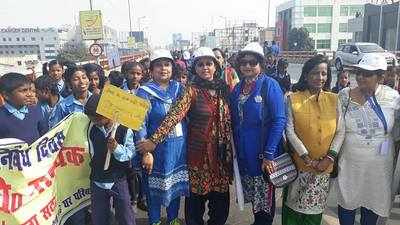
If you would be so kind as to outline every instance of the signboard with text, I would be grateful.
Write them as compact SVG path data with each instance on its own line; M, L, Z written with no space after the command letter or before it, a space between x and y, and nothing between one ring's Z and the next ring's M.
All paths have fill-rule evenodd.
M102 15L100 10L93 10L91 11L80 11L79 14L79 18L81 30L82 39L85 40L95 40L102 39L103 37L103 32Z
M149 108L149 103L141 98L135 96L119 88L112 85L106 85L103 90L98 107L96 112L101 115L110 119L116 120L119 123L125 126L134 130L138 130L142 124Z

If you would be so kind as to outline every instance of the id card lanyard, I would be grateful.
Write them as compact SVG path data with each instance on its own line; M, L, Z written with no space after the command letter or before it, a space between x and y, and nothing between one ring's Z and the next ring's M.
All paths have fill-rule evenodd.
M366 97L369 103L376 114L381 121L383 125L385 132L385 136L388 132L388 127L387 122L385 118L385 116L381 108L381 107L377 101L377 100L374 94L373 96L369 97Z

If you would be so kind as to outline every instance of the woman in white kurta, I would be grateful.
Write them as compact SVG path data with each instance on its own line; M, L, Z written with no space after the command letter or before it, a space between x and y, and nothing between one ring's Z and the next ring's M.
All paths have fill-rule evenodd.
M345 88L339 94L339 104L343 107L336 135L330 150L339 154L338 161L338 202L339 220L341 225L354 224L355 210L361 207L361 225L376 224L378 216L388 217L391 209L394 154L394 140L396 139L394 129L397 125L397 113L400 101L399 94L393 89L378 83L387 67L385 58L373 56L363 58L355 68L358 87L354 88Z

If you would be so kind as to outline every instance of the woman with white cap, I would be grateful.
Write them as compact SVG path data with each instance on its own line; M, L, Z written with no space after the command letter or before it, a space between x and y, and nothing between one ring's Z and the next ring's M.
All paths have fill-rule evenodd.
M185 213L186 224L191 225L204 225L203 216L205 209L205 204L208 200L208 211L209 219L207 224L214 225L222 225L226 222L229 212L229 184L231 180L231 165L230 114L228 106L228 97L229 89L225 82L218 79L221 70L212 50L210 48L202 47L194 51L194 60L192 71L195 76L192 84L188 86L185 92L178 102L169 112L167 116L152 136L148 140L141 142L138 147L141 152L152 152L154 148L157 144L162 142L173 127L187 116L188 118L188 133L187 146L189 174L191 189L190 197L186 198Z
M264 63L263 48L256 42L248 44L238 55L237 60L237 69L242 79L240 83L235 87L231 95L231 106L233 131L238 161L239 170L243 186L245 202L251 202L253 206L253 212L255 220L254 225L270 225L273 221L275 210L275 190L272 184L263 178L263 173L272 173L274 170L274 158L279 155L279 146L285 126L286 120L284 96L278 83L273 79L265 75L263 69Z
M153 154L154 158L153 168L148 165L144 165L148 171L144 175L144 189L146 194L150 224L160 224L161 212L161 205L166 207L168 223L172 225L179 224L178 218L178 214L180 203L180 196L189 196L189 179L187 167L186 146L186 138L185 121L180 121L169 129L164 140L156 143L157 145L152 153L146 153L142 155ZM137 141L149 138L154 134L167 114L170 108L176 101L183 91L183 86L179 83L171 79L173 71L173 59L169 51L160 49L162 50L155 50L151 56L150 70L153 80L140 87L137 92L137 96L146 99L150 104L147 116L142 126L137 135Z
M337 181L338 201L338 212L340 225L354 225L356 210L361 208L361 225L372 225L377 223L378 216L383 217L388 217L390 213L393 187L394 155L395 157L394 142L399 139L398 126L398 112L400 105L400 98L398 93L390 87L378 84L387 68L386 58L368 53L358 64L354 66L358 87L343 89L339 94L339 101L342 106L342 113L340 118L336 135L330 151L338 155L338 177Z

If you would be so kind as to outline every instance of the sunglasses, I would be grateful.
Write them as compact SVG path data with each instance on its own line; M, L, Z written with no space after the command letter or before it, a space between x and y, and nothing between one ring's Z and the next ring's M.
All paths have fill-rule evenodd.
M198 68L202 67L206 67L204 66L210 67L214 65L215 64L211 61L207 62L204 62L206 63L200 62L196 64L196 67L200 67Z
M241 60L237 63L241 66L247 66L248 63L251 67L254 67L258 65L260 63L255 59L251 60Z
M374 72L361 71L357 71L356 73L355 71L356 76L371 77L375 75L378 75Z

